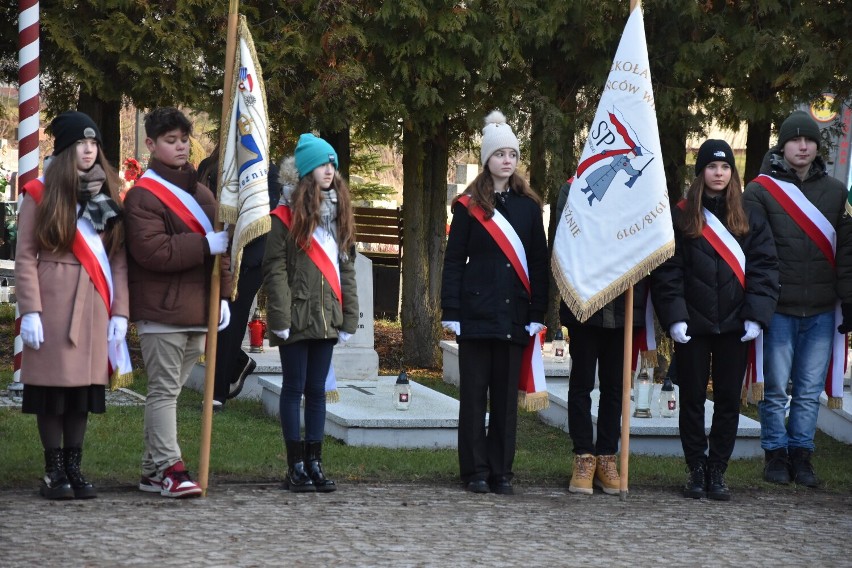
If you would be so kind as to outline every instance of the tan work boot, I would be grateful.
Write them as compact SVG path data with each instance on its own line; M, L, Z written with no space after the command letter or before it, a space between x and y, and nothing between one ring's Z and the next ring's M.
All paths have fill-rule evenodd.
M588 454L582 454L580 455L575 455L571 480L569 486L569 492L585 494L593 494L593 479L595 472L595 456Z
M620 493L620 477L616 465L616 455L599 455L597 458L597 463L594 478L594 486L599 487L604 493L612 495Z

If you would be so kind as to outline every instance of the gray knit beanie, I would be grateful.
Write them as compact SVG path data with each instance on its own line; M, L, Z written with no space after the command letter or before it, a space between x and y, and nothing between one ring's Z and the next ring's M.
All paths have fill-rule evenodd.
M481 165L484 166L492 155L498 150L504 148L509 148L515 150L520 157L519 143L517 138L510 127L506 122L505 116L499 111L495 110L488 115L485 120L485 126L482 131L481 156Z
M782 147L790 140L802 136L814 140L819 148L821 141L820 129L815 120L807 113L798 109L792 113L782 124L779 130L778 146Z

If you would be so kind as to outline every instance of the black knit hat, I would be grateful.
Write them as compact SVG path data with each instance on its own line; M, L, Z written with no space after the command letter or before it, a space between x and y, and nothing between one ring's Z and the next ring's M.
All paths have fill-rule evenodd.
M100 144L102 144L101 135L97 126L93 120L87 115L83 113L75 111L67 111L57 116L52 122L50 126L51 133L54 137L54 147L53 156L57 155L70 146L83 139L94 139Z
M819 148L821 141L820 129L815 120L806 112L798 110L792 113L782 124L779 130L778 146L782 147L790 140L802 136L814 140Z
M728 143L723 140L711 139L707 139L700 147L698 151L695 167L695 175L698 176L705 167L710 163L716 161L722 161L728 163L732 168L736 168L733 150Z

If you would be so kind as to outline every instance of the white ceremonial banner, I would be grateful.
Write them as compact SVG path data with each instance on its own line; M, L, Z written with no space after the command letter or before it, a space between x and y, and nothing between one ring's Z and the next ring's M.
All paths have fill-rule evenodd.
M233 293L235 298L243 249L248 243L269 231L271 227L268 191L269 151L269 133L265 90L260 68L251 35L244 16L240 16L233 88L233 97L229 105L230 111L225 128L227 133L219 175L220 185L220 218L223 222L235 224L231 249L231 267L234 279Z
M641 9L634 9L628 19L575 175L572 181L567 203L559 220L553 247L552 268L563 299L578 319L582 322L674 254L674 237L661 152Z

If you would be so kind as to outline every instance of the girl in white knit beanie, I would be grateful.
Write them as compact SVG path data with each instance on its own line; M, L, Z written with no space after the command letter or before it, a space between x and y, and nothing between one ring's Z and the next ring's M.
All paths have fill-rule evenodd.
M540 199L516 171L520 153L518 140L502 113L495 111L488 115L482 134L481 159L483 170L452 204L453 216L445 256L442 290L442 325L456 334L459 346L460 398L458 447L461 478L467 490L476 493L512 494L512 467L515 450L519 382L525 351L531 337L541 331L547 306L549 280L547 247ZM490 418L486 434L485 417L490 398Z

